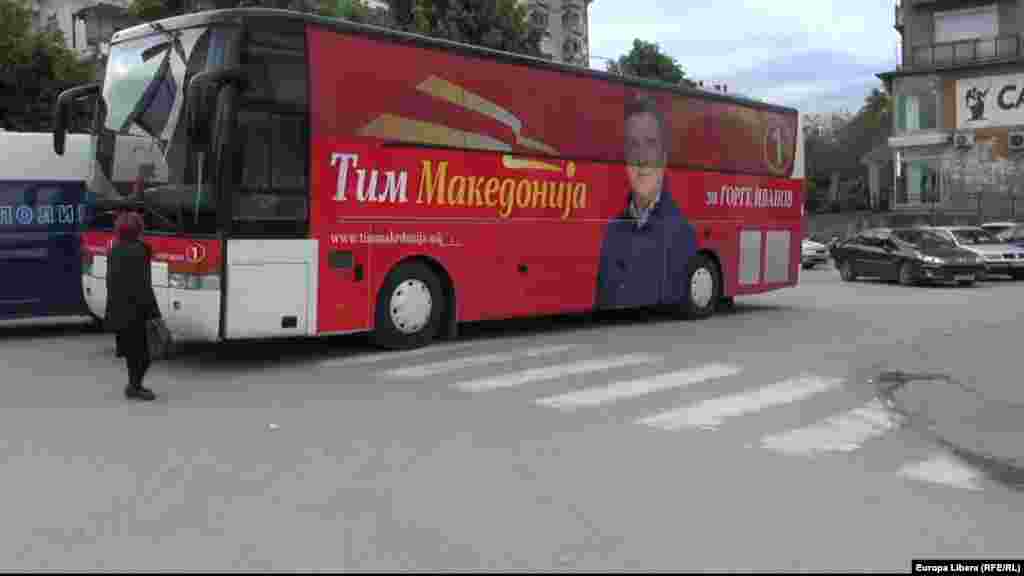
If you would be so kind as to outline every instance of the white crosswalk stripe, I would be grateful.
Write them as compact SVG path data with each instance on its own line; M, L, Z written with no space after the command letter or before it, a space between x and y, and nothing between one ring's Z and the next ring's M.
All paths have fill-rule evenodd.
M516 352L489 354L459 358L422 365L394 369L384 372L385 376L399 378L422 378L464 369L525 359L558 354L578 348L578 345L559 345L524 349Z
M981 490L978 472L952 456L942 453L938 453L924 461L905 465L900 469L899 474L905 477L928 483L939 484L975 491Z
M727 377L741 373L739 366L721 364L710 364L687 370L668 373L651 378L616 382L607 386L589 388L559 395L545 397L536 401L537 404L566 410L600 405L626 398L632 398L672 389L681 388L709 380Z
M858 449L868 440L882 436L899 427L902 422L900 417L886 408L880 400L875 399L862 406L844 413L831 416L816 424L806 427L763 437L761 443L764 448L785 454L809 456L824 452L851 452Z
M369 364L391 360L399 360L431 354L441 355L459 350L479 347L479 343L473 342L466 342L454 344L431 346L409 350L359 355L337 359L325 360L318 364L322 367L343 367Z
M599 372L611 369L646 364L651 364L661 361L661 357L648 354L629 354L627 355L601 358L540 368L530 369L496 377L477 379L453 384L452 387L463 391L476 392L516 387L530 383L595 372Z
M843 380L806 376L781 382L749 392L715 398L641 419L640 423L649 426L671 431L687 428L698 428L708 430L716 430L724 419L758 412L764 409L789 404L838 387Z

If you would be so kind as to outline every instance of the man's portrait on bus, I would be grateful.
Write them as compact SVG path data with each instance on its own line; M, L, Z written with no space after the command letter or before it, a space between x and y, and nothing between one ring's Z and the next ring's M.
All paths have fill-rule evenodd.
M693 230L672 196L670 179L667 174L670 132L664 116L653 99L639 94L627 98L624 114L624 167L629 187L626 208L606 228L602 245L597 279L596 306L602 308L682 303L686 293L688 260L696 251L696 238Z

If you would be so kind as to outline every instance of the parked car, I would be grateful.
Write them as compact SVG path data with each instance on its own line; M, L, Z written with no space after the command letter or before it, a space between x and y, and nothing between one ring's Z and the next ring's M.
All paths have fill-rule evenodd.
M802 253L801 262L803 269L810 269L819 264L823 264L827 263L829 256L828 250L826 245L806 238L802 242Z
M945 236L927 228L877 228L864 231L834 246L832 254L843 280L852 281L862 276L879 277L887 281L897 281L905 285L913 285L922 281L955 282L964 285L971 285L986 271L984 261L974 253L957 246Z
M999 236L1003 232L1014 227L1018 226L1018 223L1005 221L1001 221L999 222L993 222L983 223L980 227L995 236Z
M986 273L1011 276L1016 280L1024 279L1024 247L1018 246L1001 241L997 237L980 227L966 226L947 226L931 228L936 232L945 236L954 242L957 246L975 253L984 259L986 267Z
M1024 224L1015 224L1015 225L1002 231L997 234L997 238L1001 241L1017 246L1024 247Z

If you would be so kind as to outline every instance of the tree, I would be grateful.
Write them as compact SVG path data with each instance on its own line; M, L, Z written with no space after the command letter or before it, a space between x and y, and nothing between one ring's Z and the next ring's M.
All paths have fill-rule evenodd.
M635 39L631 50L628 54L621 56L615 61L609 62L607 66L608 71L617 74L659 80L670 84L696 86L695 82L686 78L685 72L673 57L662 52L657 44Z
M543 31L529 24L527 8L516 0L399 0L391 3L391 14L396 26L404 30L429 36L511 52L539 56Z
M5 129L23 131L45 131L51 128L54 102L61 91L74 85L90 81L95 76L95 68L91 62L79 59L66 45L63 35L58 29L50 27L38 32L32 30L30 9L22 0L0 0L0 121Z
M861 108L854 114L844 111L804 116L806 172L808 179L818 181L820 193L814 198L808 193L808 209L823 209L824 190L828 188L827 183L833 174L838 174L841 181L862 177L865 169L860 161L863 156L878 146L885 144L892 131L892 97L882 89L875 88L867 95Z
M185 0L132 0L128 8L129 13L143 21L152 21L185 13L187 9Z
M389 3L390 10L371 8L362 0L214 0L215 7L256 6L283 8L393 28L434 37L501 50L537 56L540 52L540 42L544 31L529 26L527 8L516 0L394 0ZM130 12L143 20L151 20L181 14L191 10L195 3L187 0L132 0Z

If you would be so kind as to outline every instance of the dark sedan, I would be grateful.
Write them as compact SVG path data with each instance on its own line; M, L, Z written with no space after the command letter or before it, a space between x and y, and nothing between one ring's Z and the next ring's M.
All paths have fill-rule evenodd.
M852 281L862 276L878 277L888 281L897 281L905 285L912 285L923 281L954 282L966 285L973 284L986 270L984 261L974 253L958 247L949 239L933 231L915 228L879 228L865 231L834 246L831 253L844 281Z

